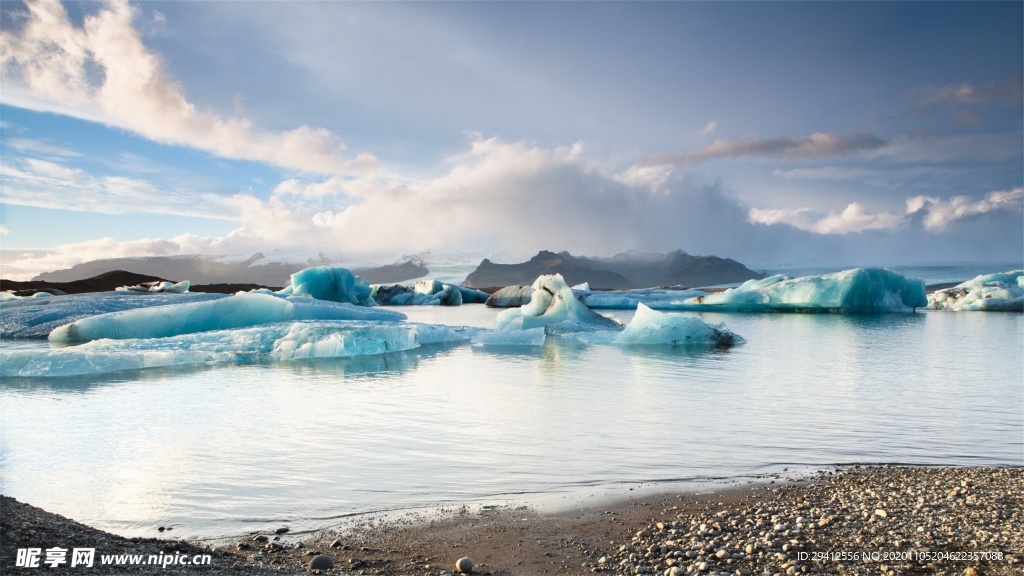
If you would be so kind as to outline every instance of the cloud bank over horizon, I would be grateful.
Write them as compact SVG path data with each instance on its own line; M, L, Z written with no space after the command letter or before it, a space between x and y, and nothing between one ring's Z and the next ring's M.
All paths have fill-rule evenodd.
M210 84L186 84L200 63L177 47L200 15L177 12L172 4L138 5L112 0L79 15L55 0L33 0L5 9L0 44L2 135L3 277L18 279L102 257L251 254L276 249L330 253L356 261L425 251L498 252L508 259L525 258L544 248L588 255L609 255L629 249L714 254L756 264L821 260L863 265L946 260L1020 261L1024 256L1020 79L954 82L914 82L873 105L891 111L882 123L814 120L814 112L795 106L787 129L774 117L738 124L750 102L692 114L686 136L622 112L589 109L602 99L568 101L557 135L537 124L537 138L517 134L536 119L525 115L504 126L465 125L471 116L449 118L457 140L412 156L388 144L391 154L351 153L343 141L376 143L380 132L394 131L396 141L437 131L423 127L362 126L350 118L399 111L355 98L359 88L374 89L354 72L330 88L345 96L323 109L312 96L301 114L259 113L268 103L240 104L235 92L231 111L195 101L192 91L207 95ZM500 79L483 61L488 55L477 46L472 59L463 51L443 52L481 85L526 90L531 84L573 93L593 77L552 79L535 60L522 76ZM383 22L406 25L402 9L327 4L321 7L339 20L360 9L364 30ZM283 56L282 73L297 79L273 103L307 97L298 79L322 64L296 52ZM446 7L428 15L463 25L513 7ZM157 236L89 224L94 215L150 223ZM32 220L74 223L60 230L70 241L45 240L46 231L27 224ZM207 58L212 63L246 49L251 29ZM417 107L436 86L423 85L398 101L404 107ZM276 19L258 17L267 6L246 15L244 24L269 32ZM513 19L538 28L528 7L517 7ZM624 7L578 7L594 18ZM195 6L214 20L231 6ZM393 55L380 51L377 74L384 75ZM690 113L672 104L660 110L664 118ZM572 7L541 7L554 21ZM267 42L288 32L280 20ZM739 10L666 6L657 10ZM616 62L607 59L598 70L618 71ZM326 81L310 75L308 90ZM216 41L225 43L233 31L227 28ZM698 70L710 80L719 70ZM276 47L300 40L288 35ZM638 126L626 132L624 118Z

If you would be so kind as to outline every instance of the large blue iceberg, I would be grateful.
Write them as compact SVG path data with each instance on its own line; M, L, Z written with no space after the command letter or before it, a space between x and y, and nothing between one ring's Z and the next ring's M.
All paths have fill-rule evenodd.
M382 354L414 349L423 345L469 341L478 329L411 323L340 321L318 321L314 322L285 322L247 328L187 334L167 337L120 340L102 339L74 346L40 349L0 350L0 377L54 377L103 373L159 367L213 364L234 364L280 362L318 358L336 358Z
M923 280L909 279L891 270L878 268L859 268L825 275L793 278L780 274L757 280L750 280L737 287L721 292L698 296L685 300L680 308L694 310L767 311L788 311L868 313L909 312L928 305Z
M1024 269L1001 273L982 275L949 289L935 291L928 297L929 308L939 310L966 311L1024 311Z
M291 275L291 285L279 292L281 295L306 296L316 299L365 306L372 306L377 305L371 296L371 287L365 280L345 268L321 266L304 269Z
M46 338L55 328L87 317L113 312L173 304L202 302L227 298L225 294L201 293L176 294L172 293L128 292L123 291L76 294L45 298L21 298L0 302L0 338Z
M228 297L210 301L181 304L116 312L87 317L56 328L49 335L50 341L65 342L82 342L100 339L160 338L185 334L246 327L292 320L403 320L405 316L394 311L372 309L347 303L340 303L293 296L287 298L257 293L241 293Z

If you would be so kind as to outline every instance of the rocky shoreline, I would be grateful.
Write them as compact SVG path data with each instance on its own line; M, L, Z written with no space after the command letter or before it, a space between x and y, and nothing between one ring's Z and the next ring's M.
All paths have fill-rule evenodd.
M146 573L201 574L310 574L442 576L453 573L458 558L475 558L474 573L501 575L582 574L749 575L837 574L842 575L1021 575L1024 546L1024 468L852 466L825 471L804 480L787 479L697 493L649 495L546 515L526 508L501 508L492 510L446 509L430 515L413 512L401 517L367 518L311 535L293 536L285 528L211 543L121 537L109 534L3 496L0 506L0 573L14 573L18 549L41 548L39 571L48 574L123 574ZM94 567L45 564L47 548L95 547ZM126 555L137 555L158 565L101 564L101 555L127 561Z

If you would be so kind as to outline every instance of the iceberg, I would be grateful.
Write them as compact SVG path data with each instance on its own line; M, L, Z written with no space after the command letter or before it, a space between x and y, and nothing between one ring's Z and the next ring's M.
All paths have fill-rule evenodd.
M367 282L347 269L338 267L319 266L304 269L291 275L291 284L278 293L287 296L305 296L321 300L352 304L362 306L376 306L375 302L371 296L371 287Z
M43 299L23 298L4 300L0 306L0 338L45 338L57 327L88 317L106 313L180 303L202 302L227 298L226 294L192 293L188 294L120 292L109 291L105 292L75 294Z
M414 349L429 344L469 341L475 333L474 329L423 324L383 322L335 321L306 321L277 323L247 328L178 335L169 337L120 340L104 339L62 348L0 350L0 377L54 377L96 374L158 367L221 364L270 363L319 358L337 358L383 354Z
M927 306L924 284L920 279L909 279L891 270L878 268L859 268L830 274L796 278L780 275L745 282L739 286L722 292L698 296L685 300L678 309L695 310L826 312L865 313L909 312Z
M949 289L936 291L928 296L929 308L937 310L966 311L1024 311L1024 269L979 276Z
M562 337L583 344L597 344L627 346L658 346L720 348L729 348L745 342L742 337L730 331L724 324L712 325L691 314L657 311L639 302L635 315L628 325L620 332L604 331L563 334Z
M48 336L53 342L82 342L101 339L159 338L199 332L239 328L292 320L404 320L405 316L396 312L384 310L371 310L348 303L338 303L293 296L286 298L257 293L240 293L235 295L210 301L171 305L103 314L84 318L56 328Z
M683 303L688 299L709 294L701 290L668 289L662 288L643 289L600 292L593 292L583 295L583 303L588 307L594 309L636 309L641 302L654 310L684 310L687 306Z
M614 343L624 345L644 345L703 346L722 348L728 348L744 342L743 338L730 331L723 323L716 326L707 323L695 316L676 313L656 311L640 302L633 318L623 331L615 335Z
M578 301L572 290L565 282L560 274L539 276L533 284L530 301L521 307L503 311L497 316L495 330L528 330L540 327L544 327L548 333L552 333L597 330L619 330L623 327L614 320L594 312Z
M481 304L486 302L490 296L487 292L461 286L451 285L461 293L462 301L465 304Z
M415 289L400 284L388 285L372 285L370 294L377 304L384 305L431 305L456 306L466 303L483 303L487 297L487 293L435 281L417 281Z
M485 304L488 307L506 308L519 307L529 302L533 290L531 286L519 285L505 287L493 293L486 299Z
M125 292L143 292L162 293L166 292L171 293L188 293L190 286L190 281L187 280L177 283L166 281L145 282L137 285L129 286L116 287L114 291Z

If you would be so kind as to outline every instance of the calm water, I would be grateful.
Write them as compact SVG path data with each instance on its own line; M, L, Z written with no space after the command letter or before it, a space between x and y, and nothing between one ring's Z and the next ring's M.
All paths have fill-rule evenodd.
M4 380L0 419L1 492L119 534L156 536L155 526L175 525L175 536L223 535L287 524L298 530L329 526L345 515L453 502L537 502L595 492L614 493L647 481L672 482L753 475L852 462L1024 465L1024 314L928 312L909 315L859 316L776 314L703 314L705 321L724 322L748 342L729 351L574 346L551 337L542 349L487 349L456 345L354 360L122 373L100 379ZM492 326L496 311L477 306L403 309L415 321Z

